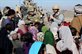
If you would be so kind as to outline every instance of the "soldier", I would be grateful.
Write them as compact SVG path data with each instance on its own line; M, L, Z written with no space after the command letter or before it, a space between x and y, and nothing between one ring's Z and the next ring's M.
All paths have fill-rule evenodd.
M60 14L60 9L58 5L54 5L52 8L53 12L53 15L49 18L52 19L53 19L53 21L59 24L64 20L64 16L61 12Z
M57 33L60 26L63 26L61 25L64 19L63 13L62 15L59 11L60 10L58 5L54 5L56 6L53 6L52 11L53 9L53 15L50 17L51 23L50 29L53 34L56 41L60 38L58 38L58 33Z

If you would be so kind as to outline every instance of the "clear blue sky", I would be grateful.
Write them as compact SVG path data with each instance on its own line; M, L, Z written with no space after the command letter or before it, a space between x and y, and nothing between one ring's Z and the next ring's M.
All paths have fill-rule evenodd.
M6 6L11 6L9 7L15 8L17 4L18 5L19 5L23 4L23 0L0 0L0 8L2 8Z
M49 8L50 10L52 6L56 4L58 4L59 5L61 9L69 9L67 10L73 9L74 5L78 4L82 4L82 0L35 0L33 1L37 3L37 5L49 10ZM22 4L23 0L0 0L0 6L1 8L5 6L10 6L14 8L17 4L19 5L23 4L23 2Z
M38 5L48 9L51 9L52 6L56 4L58 4L59 5L61 9L69 9L67 10L73 9L73 7L77 4L82 4L82 0L34 0Z

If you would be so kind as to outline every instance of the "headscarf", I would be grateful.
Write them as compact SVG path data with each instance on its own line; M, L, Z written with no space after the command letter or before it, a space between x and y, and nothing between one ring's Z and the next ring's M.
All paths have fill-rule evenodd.
M13 40L12 37L13 34L16 34L16 31L11 31L9 35L8 36L10 40Z
M30 28L29 26L29 33L30 31L33 35L33 40L37 40L37 36L38 30L35 26L31 26Z
M44 33L48 30L48 27L47 26L43 26L41 30L42 30L43 34Z
M29 54L38 54L41 47L43 43L44 42L41 42L37 41L33 43L29 51Z
M44 33L40 32L37 34L37 40L39 41L43 41L44 39Z
M59 37L61 38L61 42L60 40L58 44L57 42L57 49L61 51L63 51L67 49L72 51L73 53L74 54L79 54L75 43L74 44L74 40L70 30L69 27L65 26L61 26L59 29Z
M17 33L18 29L17 27L13 32L12 30L8 36L11 41L12 39L12 35Z

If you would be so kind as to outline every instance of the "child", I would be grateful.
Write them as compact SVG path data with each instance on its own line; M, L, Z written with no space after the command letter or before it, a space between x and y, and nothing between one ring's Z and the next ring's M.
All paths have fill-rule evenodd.
M36 25L30 25L28 29L30 33L31 32L33 35L33 40L36 41L37 39L37 33L39 32L38 29L38 25L34 24Z
M22 44L20 40L18 38L18 33L17 35L16 31L11 31L10 35L8 36L9 38L12 42L13 46L13 50L15 54L24 54L23 51Z
M32 37L33 35L29 32L26 33L21 36L21 41L25 44L23 45L25 52L24 50L24 54L29 54L29 50L34 41L33 41Z
M37 41L34 42L31 47L29 51L29 54L44 54L45 53L44 50L45 46L43 42L44 38L44 34L41 32L37 34Z

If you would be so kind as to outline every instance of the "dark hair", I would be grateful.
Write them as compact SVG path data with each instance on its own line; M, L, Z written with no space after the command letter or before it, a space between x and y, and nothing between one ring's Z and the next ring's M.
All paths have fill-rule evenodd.
M21 41L26 42L33 42L32 36L34 36L29 32L26 33L21 36Z
M8 6L4 7L7 9L12 9Z
M12 9L11 9L7 12L9 13L5 16L10 16L15 14L15 11Z
M38 25L39 27L40 23L41 22L35 22L34 25Z

